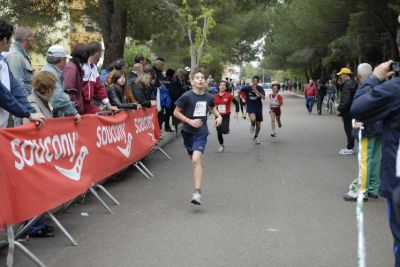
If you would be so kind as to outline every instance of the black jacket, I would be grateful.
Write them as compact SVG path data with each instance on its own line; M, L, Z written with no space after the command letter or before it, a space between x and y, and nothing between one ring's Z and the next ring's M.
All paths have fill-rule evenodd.
M120 109L136 109L137 107L137 105L133 103L127 103L125 100L125 95L122 89L119 85L113 84L111 84L107 89L107 94L111 105L116 106Z
M150 108L151 106L151 100L155 100L155 96L153 91L150 87L146 89L144 89L142 85L139 85L135 83L132 88L132 91L135 98L141 106Z
M170 94L172 102L175 103L176 100L180 98L180 96L184 94L185 92L189 90L185 80L182 80L182 81L177 77L179 76L175 76L175 78L171 87Z
M355 80L351 79L348 79L344 84L342 88L341 98L340 99L340 103L337 109L340 113L341 115L348 114L349 114L353 99L358 86Z
M130 72L129 72L126 78L127 83L132 89L134 82L135 84L135 81L138 76L137 74L132 71Z

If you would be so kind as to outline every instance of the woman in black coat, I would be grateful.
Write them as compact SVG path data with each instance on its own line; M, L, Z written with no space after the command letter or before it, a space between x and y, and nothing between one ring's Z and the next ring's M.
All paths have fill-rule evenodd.
M116 106L120 109L137 109L138 105L134 103L128 103L126 99L126 81L124 73L120 71L115 71L111 79L111 84L107 89L107 94L111 105Z

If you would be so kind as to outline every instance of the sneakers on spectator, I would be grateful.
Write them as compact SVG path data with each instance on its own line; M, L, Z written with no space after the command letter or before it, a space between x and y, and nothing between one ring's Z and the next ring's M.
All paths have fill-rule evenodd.
M355 154L355 150L354 149L350 149L344 148L345 149L341 149L339 152L340 155L353 155Z
M218 152L219 153L223 153L224 151L224 146L223 145L219 147Z
M357 194L351 191L348 192L348 193L343 196L344 200L347 201L357 201ZM364 202L368 201L368 199L369 198L365 197L363 199Z
M250 133L254 133L255 127L254 125L251 125L250 129Z
M40 230L39 230L36 232L29 235L30 237L45 238L50 237L54 237L55 235L53 231L49 229L45 228L44 228Z
M201 195L199 191L195 191L192 196L191 203L195 205L201 205Z

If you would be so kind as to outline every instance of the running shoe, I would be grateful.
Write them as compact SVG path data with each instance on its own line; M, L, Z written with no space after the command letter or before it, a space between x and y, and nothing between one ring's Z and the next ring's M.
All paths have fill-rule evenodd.
M218 152L219 153L223 153L224 151L224 146L223 145L219 147Z
M276 137L276 133L274 131L271 135L271 137Z
M200 192L196 191L195 191L192 196L191 203L195 205L201 205L201 196Z
M260 140L258 138L254 137L253 140L254 143L257 144L261 144Z
M279 128L283 127L282 126L281 120L278 120L277 123Z

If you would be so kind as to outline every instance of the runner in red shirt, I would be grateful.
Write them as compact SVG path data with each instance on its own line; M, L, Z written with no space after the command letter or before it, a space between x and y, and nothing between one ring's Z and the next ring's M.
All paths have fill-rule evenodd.
M277 82L273 82L272 87L272 92L269 96L270 102L270 106L269 104L270 109L269 113L271 118L271 125L272 131L271 135L272 137L276 137L275 124L275 119L280 129L282 126L280 118L281 114L281 107L283 104L283 98L280 94L279 96L280 84Z
M220 153L224 152L224 145L223 134L228 134L229 132L230 115L231 111L230 109L232 101L234 103L236 108L236 112L234 116L238 122L239 103L230 93L226 92L227 86L226 81L222 80L219 84L219 92L214 95L214 101L217 108L222 117L222 121L221 125L217 128L218 138L220 146L218 150L219 154Z

